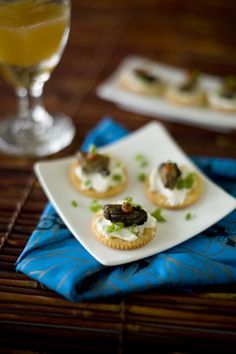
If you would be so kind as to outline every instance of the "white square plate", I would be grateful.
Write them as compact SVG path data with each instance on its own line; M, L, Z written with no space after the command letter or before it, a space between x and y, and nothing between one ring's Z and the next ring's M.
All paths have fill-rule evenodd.
M176 211L163 211L163 216L167 219L166 223L158 224L158 230L154 239L142 248L128 251L114 250L104 245L91 233L91 221L94 215L89 209L90 199L79 194L71 184L68 176L70 165L75 157L35 163L35 171L44 190L58 213L71 232L86 249L102 264L111 266L126 263L144 258L161 252L185 241L207 228L222 218L236 207L236 200L203 175L176 144L162 125L156 122L152 122L124 138L98 151L108 152L117 156L128 166L129 182L126 190L113 201L128 196L132 196L136 202L152 212L156 207L149 202L145 196L143 189L143 184L136 178L140 172L148 172L152 167L157 166L162 162L170 160L189 165L202 176L204 183L204 194L198 202L187 209ZM145 170L140 168L135 157L139 153L143 154L150 161ZM191 212L195 217L190 221L185 220L186 212ZM78 201L78 207L73 207L71 203L72 199ZM109 200L104 200L100 203L104 204Z
M118 80L122 71L131 70L141 66L148 67L161 78L166 82L175 83L181 82L185 76L185 71L171 66L165 65L141 57L131 56L122 61L122 62L112 75L103 83L97 88L97 93L99 97L113 102L125 109L129 111L133 111L141 114L156 118L184 123L190 125L195 125L218 131L227 131L236 129L236 114L216 111L206 107L187 107L174 105L169 103L161 97L152 97L139 94L136 94L124 89L119 85ZM207 91L212 90L216 90L219 86L221 81L219 77L202 74L200 80L200 84L203 89Z

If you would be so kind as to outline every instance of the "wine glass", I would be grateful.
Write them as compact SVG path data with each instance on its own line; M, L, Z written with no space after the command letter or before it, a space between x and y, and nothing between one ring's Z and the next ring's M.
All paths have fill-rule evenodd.
M50 77L51 73L59 61L67 42L70 25L70 0L0 0L0 71L5 80L14 87L18 100L18 112L13 116L0 120L0 150L10 154L34 156L45 156L56 152L70 144L75 134L75 128L70 118L61 113L49 114L43 106L42 96L44 84Z

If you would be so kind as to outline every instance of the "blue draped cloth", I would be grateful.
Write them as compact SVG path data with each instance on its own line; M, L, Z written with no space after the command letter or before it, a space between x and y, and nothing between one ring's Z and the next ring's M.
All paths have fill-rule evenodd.
M236 278L236 210L214 225L195 237L175 247L157 255L131 263L125 264L120 266L106 267L102 265L89 254L73 236L65 226L50 203L44 211L37 227L17 262L17 270L40 282L73 302L96 299L113 295L122 295L127 293L160 287L190 287L198 285L223 284L235 282ZM236 160L198 157L193 159L203 172L228 192L236 197ZM99 123L88 135L82 148L87 149L91 143L100 146L110 143L128 133L125 129L110 118L106 118Z

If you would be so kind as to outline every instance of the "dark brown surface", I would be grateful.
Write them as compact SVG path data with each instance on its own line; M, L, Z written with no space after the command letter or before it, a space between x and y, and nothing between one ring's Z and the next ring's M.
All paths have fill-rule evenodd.
M187 353L198 352L204 348L218 352L235 352L236 336L236 288L234 284L228 286L196 289L192 293L168 291L169 289L149 291L122 299L110 299L89 303L72 304L22 274L16 274L14 264L31 234L46 203L46 198L32 172L32 160L11 158L2 154L0 161L0 332L1 341L0 353L57 353L61 351L107 353L140 353L163 346L162 353L182 352ZM144 0L117 2L111 0L87 1L73 1L72 25L69 43L61 62L45 88L45 102L49 110L60 110L72 116L77 126L77 136L73 144L59 155L68 155L77 150L87 132L105 115L111 115L132 131L148 122L148 118L120 110L112 104L101 100L95 94L95 87L105 79L127 54L137 54L180 67L193 67L208 73L222 75L236 73L236 3L232 1L207 0L198 2L170 0L164 1ZM172 135L188 154L230 157L236 157L236 134L216 133L197 128L169 122L164 123ZM1 82L0 93L1 115L13 111L15 102L11 89Z

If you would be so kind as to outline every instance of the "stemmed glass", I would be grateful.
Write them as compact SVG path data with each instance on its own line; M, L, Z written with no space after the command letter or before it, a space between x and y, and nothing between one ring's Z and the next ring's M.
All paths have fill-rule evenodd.
M18 100L18 111L15 116L0 120L0 150L12 154L19 155L42 156L54 153L69 145L75 134L75 128L70 118L61 113L50 114L44 109L42 98L44 83L49 79L51 74L61 57L67 42L70 25L70 0L0 0L0 71L5 80L14 87Z

